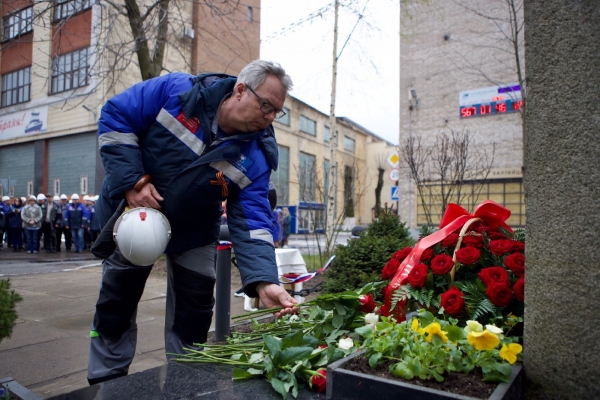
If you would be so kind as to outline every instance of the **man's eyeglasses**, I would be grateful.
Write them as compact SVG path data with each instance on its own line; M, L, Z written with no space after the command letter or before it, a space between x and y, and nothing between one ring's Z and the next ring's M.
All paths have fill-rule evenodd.
M261 105L260 110L265 114L267 114L274 113L275 117L275 119L279 119L285 116L286 112L283 110L278 110L276 109L271 105L267 102L262 99L250 86L246 85L247 89L254 94L261 103Z

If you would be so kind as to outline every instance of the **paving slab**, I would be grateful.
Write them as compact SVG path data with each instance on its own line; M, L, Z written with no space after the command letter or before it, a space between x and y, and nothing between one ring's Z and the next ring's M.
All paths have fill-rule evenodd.
M46 326L39 322L24 320L15 325L11 337L0 342L0 355L2 351L4 351L47 342L55 340L60 338L69 337L69 334L61 330ZM0 377L5 376L0 373Z

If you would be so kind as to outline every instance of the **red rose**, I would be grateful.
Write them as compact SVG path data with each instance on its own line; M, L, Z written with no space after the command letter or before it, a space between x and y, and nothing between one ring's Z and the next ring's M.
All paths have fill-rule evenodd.
M425 261L430 260L433 256L433 250L430 248L426 248L422 253L421 258L420 256L420 261Z
M511 240L512 246L512 252L524 252L525 248L525 244L526 243L513 240Z
M438 254L440 255L435 256L431 262L431 269L435 275L443 275L447 274L451 270L454 265L453 259L447 255L443 254Z
M507 239L507 236L504 234L498 231L494 231L492 232L488 232L487 235L490 240L498 240Z
M368 295L363 295L359 297L359 301L361 305L359 308L360 311L366 313L371 313L376 307L376 303L375 303L372 295L370 294L366 294Z
M407 277L408 281L413 288L417 289L423 287L427 279L428 268L424 263L419 263L411 270Z
M481 281L488 287L494 283L498 283L508 285L510 284L509 277L507 272L504 268L497 266L492 267L484 268L478 274Z
M525 263L525 258L523 254L518 252L505 257L504 262L505 266L518 276L521 277L524 275Z
M474 235L467 235L463 237L462 245L466 246L467 247L474 247L478 249L484 248L483 247L483 240L482 236Z
M400 263L401 262L396 259L392 258L383 268L381 276L383 280L390 279L392 279L395 275Z
M505 307L511 302L512 298L512 292L508 284L500 283L493 283L488 286L485 293L493 304L500 307Z
M515 296L516 299L520 302L524 302L524 277L521 277L521 278L517 280L513 286L513 292Z
M441 295L441 306L443 306L446 313L454 317L460 315L464 308L465 304L463 297L465 297L463 293L455 287L451 287L450 289Z
M311 378L311 382L313 390L315 390L320 393L325 391L326 389L326 370L324 369L319 369L317 375L313 375Z
M398 260L396 261L402 262L410 253L413 249L411 247L407 247L397 251L393 254L392 258Z
M459 236L459 235L455 233L451 233L450 235L445 238L441 241L441 245L446 248L450 248L452 249L456 246Z
M466 247L459 249L456 253L456 258L459 263L466 265L471 265L475 263L479 260L480 256L480 251L474 247L468 246L470 247Z
M490 241L490 250L494 255L501 256L512 251L512 241L510 240L494 240Z

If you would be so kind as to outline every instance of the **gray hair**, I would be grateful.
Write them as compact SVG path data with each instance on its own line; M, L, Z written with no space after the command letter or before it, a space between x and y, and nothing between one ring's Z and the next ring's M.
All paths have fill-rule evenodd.
M272 75L279 79L286 94L292 89L293 85L291 78L279 64L271 61L261 60L260 59L251 62L247 66L243 68L238 77L236 83L236 87L239 83L243 83L252 88L255 89L261 85L269 75Z

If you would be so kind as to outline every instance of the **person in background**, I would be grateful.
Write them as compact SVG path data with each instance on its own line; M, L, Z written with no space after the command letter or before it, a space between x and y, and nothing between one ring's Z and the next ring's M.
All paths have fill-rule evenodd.
M3 243L5 236L5 232L8 232L8 223L7 216L10 211L10 196L3 196L0 205L0 251L3 247ZM7 247L9 244L7 239L7 241Z
M11 206L11 210L8 215L8 226L12 243L13 252L21 252L23 248L23 227L21 213L22 209L24 205L20 198L16 198Z
M89 226L88 230L90 231L90 248L95 242L99 235L101 230L101 226L99 218L97 218L96 213L96 206L97 196L92 196L94 197L90 197L90 207L88 208L90 219Z
M62 244L62 239L63 233L65 240L65 247L66 251L71 251L72 241L71 232L65 228L64 220L64 216L68 205L68 198L65 194L61 194L59 207L57 208L57 212L60 213L60 217L57 220L56 232L57 244L57 251L60 252Z
M37 202L38 206L42 209L43 218L42 219L40 230L38 231L37 244L37 250L39 251L41 247L42 240L45 235L44 236L43 224L45 216L45 214L47 210L47 200L46 196L42 193L37 194Z
M34 254L38 253L38 235L42 222L43 217L42 210L36 202L36 196L30 196L26 205L23 209L21 214L22 220L22 225L24 229L26 237L26 248L28 254Z
M43 235L44 247L47 253L56 252L56 245L55 228L57 217L57 205L52 201L44 195L45 202L39 206L42 208L43 216L41 231Z
M84 245L84 232L88 226L89 217L87 209L83 204L79 202L79 195L74 193L71 197L72 204L68 205L64 216L65 228L71 232L75 250L78 253L83 251Z
M291 234L291 216L287 207L284 207L283 209L282 228L283 236L282 247L287 249L289 237Z

